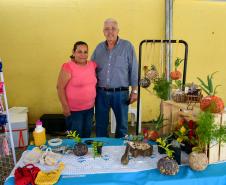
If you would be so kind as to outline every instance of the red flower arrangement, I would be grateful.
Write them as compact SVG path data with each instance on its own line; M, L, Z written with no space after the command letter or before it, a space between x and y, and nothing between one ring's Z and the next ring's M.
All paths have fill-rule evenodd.
M196 145L197 145L197 137L195 133L197 126L196 122L192 120L188 120L184 118L180 118L178 121L178 125L177 123L174 134L178 142L181 143L182 148L183 150L183 146L188 148L186 149L185 149L188 153L191 152L192 147Z

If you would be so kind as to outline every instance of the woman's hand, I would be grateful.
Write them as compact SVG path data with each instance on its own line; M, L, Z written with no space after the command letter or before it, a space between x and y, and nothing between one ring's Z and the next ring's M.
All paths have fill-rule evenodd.
M71 115L70 109L69 109L68 105L66 105L62 107L64 116L67 117Z

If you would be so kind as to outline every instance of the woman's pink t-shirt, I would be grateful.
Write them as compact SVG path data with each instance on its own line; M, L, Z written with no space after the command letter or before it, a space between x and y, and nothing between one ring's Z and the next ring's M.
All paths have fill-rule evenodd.
M90 109L90 108L94 107L95 100L96 94L96 84L97 82L95 70L96 68L96 63L90 61L85 65L84 66L76 64L76 63L70 60L66 63L63 64L62 69L71 74L71 78L68 83L65 90L66 91L66 95L67 101L71 111L78 111Z

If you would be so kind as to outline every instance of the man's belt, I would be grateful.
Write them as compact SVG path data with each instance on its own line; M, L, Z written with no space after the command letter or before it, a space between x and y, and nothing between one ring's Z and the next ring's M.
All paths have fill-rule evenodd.
M102 90L111 92L122 91L127 91L130 89L127 87L121 87L113 88L101 87L97 87Z

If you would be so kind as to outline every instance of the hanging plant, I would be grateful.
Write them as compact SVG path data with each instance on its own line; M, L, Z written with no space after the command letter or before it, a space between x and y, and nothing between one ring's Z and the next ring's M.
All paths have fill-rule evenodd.
M158 78L154 81L154 85L153 89L158 97L164 100L167 100L169 96L169 93L171 85L171 81L168 81L163 73L162 77Z
M180 71L178 71L178 68L180 64L184 61L184 59L176 58L175 63L175 70L170 73L170 76L172 80L179 80L180 79L182 75Z

